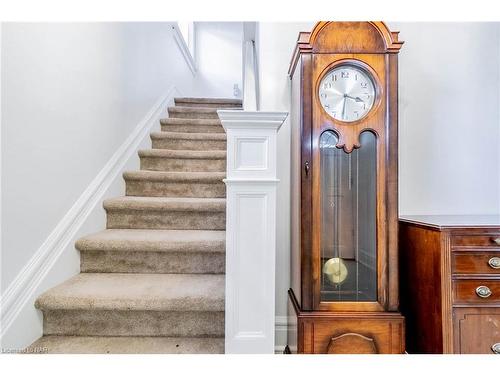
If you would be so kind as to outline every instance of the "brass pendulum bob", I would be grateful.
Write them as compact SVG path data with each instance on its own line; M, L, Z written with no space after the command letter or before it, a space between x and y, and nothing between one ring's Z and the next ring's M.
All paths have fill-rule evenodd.
M323 272L331 283L335 285L340 284L347 278L348 272L347 268L344 263L342 259L338 257L334 257L329 259L323 266Z

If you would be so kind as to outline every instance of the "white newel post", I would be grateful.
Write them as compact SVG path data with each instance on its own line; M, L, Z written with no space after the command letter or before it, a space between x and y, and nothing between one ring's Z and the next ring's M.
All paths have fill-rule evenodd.
M227 176L225 180L227 201L226 226L225 348L226 353L274 353L275 325L275 267L276 245L276 192L278 180L276 167L277 151L277 131L287 116L287 112L260 112L229 110L219 110L218 115L227 134Z

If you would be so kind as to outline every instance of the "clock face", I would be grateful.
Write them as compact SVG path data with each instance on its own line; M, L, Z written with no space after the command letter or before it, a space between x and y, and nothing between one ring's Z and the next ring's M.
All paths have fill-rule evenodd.
M370 111L374 104L376 92L374 83L368 72L355 66L346 64L334 68L327 73L321 81L319 88L319 96L321 104L326 112L335 119L346 122L351 122L356 121L362 118Z

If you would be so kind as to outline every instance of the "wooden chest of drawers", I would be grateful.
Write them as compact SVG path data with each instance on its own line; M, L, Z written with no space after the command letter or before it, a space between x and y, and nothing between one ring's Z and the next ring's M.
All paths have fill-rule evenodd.
M400 290L401 310L406 319L406 348L409 353L466 353L500 354L500 216L406 216L400 218L399 235L400 269Z

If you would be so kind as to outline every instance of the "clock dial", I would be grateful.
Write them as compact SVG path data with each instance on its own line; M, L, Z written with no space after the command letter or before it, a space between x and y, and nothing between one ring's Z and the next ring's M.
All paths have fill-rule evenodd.
M332 117L338 120L346 122L351 122L356 121L362 118L370 111L374 104L376 92L374 83L369 74L364 70L352 65L341 65L329 71L322 79L319 88L319 96L321 104L327 113Z

